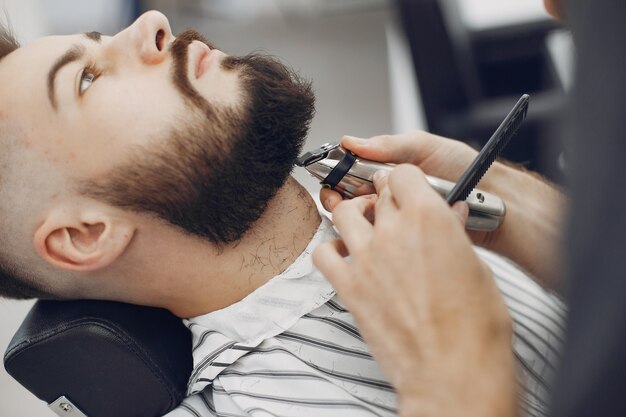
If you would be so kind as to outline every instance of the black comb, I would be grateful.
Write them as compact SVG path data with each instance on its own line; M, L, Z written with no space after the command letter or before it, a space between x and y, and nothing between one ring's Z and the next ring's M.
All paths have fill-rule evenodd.
M492 136L484 146L469 167L446 197L446 201L451 205L457 201L466 199L504 148L515 134L525 118L527 114L530 98L528 94L524 94L509 113Z

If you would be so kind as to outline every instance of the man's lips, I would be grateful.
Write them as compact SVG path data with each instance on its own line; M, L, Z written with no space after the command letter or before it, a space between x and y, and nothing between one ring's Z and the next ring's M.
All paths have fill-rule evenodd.
M216 49L210 49L207 45L199 41L195 41L190 45L197 49L196 56L195 73L196 79L200 78L219 58L223 53Z

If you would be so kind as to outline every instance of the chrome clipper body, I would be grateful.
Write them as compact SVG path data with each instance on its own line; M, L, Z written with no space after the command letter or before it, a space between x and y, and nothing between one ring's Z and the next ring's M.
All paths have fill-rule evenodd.
M346 197L351 198L360 195L371 194L375 192L372 181L373 175L376 171L383 170L391 171L395 166L380 163L360 158L341 147L338 143L332 144L328 143L323 145L319 148L304 154L298 158L297 165L304 168L314 177L320 180L322 185L336 190ZM495 231L503 221L506 211L504 203L499 197L476 189L470 193L466 200L469 206L469 215L466 225L467 229L481 231ZM455 183L427 175L427 181L443 198L454 188Z

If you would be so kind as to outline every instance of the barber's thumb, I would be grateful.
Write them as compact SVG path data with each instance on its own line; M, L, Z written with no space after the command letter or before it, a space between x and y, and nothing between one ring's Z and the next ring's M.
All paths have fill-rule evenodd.
M365 147L369 145L369 140L367 139L357 137L348 135L344 135L340 142L342 146L350 150L357 150L361 147Z
M469 215L469 207L467 203L463 201L458 201L452 205L452 210L459 219L461 222L464 227L466 223Z
M333 212L337 205L341 203L343 199L339 193L333 190L326 188L322 188L320 192L320 200L325 210L330 211L328 212Z
M379 194L386 185L387 185L388 181L389 171L380 170L376 172L375 172L372 178L376 191Z

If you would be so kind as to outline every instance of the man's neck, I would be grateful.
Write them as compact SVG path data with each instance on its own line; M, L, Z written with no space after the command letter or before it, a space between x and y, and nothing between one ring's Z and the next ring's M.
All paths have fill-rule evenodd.
M291 177L269 203L264 213L240 241L219 248L200 239L176 232L153 228L138 239L139 253L147 268L139 273L143 278L135 281L144 286L136 288L136 292L156 301L151 304L166 308L181 317L193 317L226 307L242 299L292 264L305 249L319 226L320 217L314 202L306 190ZM149 295L144 291L146 287L155 288ZM146 304L144 300L126 300Z

